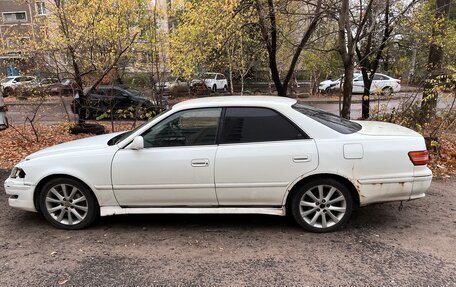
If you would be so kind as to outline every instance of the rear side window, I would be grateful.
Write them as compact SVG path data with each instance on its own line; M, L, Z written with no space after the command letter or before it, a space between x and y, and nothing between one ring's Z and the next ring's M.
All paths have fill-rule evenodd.
M302 132L289 121L277 112L266 108L257 108L242 107L238 108L227 108L223 122L222 133L220 143L240 143L257 142L278 141L302 139L308 138Z
M292 107L292 108L307 116L320 123L338 132L344 134L351 134L361 130L362 126L359 124L346 119L340 117L326 111L309 106L296 103Z

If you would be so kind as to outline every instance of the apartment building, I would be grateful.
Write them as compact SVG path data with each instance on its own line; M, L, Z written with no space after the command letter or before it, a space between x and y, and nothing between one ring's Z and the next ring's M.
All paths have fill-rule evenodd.
M38 28L43 19L46 15L46 1L26 1L0 0L0 63L0 76L8 75L25 74L34 67L34 63L33 59L27 58L23 53L25 47L30 40L36 40Z

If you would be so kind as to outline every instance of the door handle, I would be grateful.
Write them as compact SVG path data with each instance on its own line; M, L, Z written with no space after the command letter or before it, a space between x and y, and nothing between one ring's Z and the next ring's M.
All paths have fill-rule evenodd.
M195 159L191 161L192 168L193 167L204 167L209 166L209 159Z
M309 155L303 155L301 156L297 156L293 157L293 162L298 163L307 162L311 161L311 156Z

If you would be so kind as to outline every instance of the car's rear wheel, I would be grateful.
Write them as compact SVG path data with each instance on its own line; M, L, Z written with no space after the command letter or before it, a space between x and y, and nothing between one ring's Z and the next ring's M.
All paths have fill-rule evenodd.
M215 92L213 93L217 92L217 86L214 84L212 88L212 92Z
M224 85L223 91L225 94L228 90L227 85Z
M386 87L382 89L382 95L388 97L392 95L393 93L393 89L390 87Z
M334 179L319 179L310 182L301 187L297 192L293 194L291 205L291 210L294 218L299 225L308 231L317 232L330 232L338 229L346 223L351 214L353 206L353 200L350 191L345 185Z
M94 222L99 215L99 207L94 195L85 185L78 181L70 178L59 178L49 181L42 189L39 198L40 209L46 219L54 226L61 229L67 229L72 230L85 228Z

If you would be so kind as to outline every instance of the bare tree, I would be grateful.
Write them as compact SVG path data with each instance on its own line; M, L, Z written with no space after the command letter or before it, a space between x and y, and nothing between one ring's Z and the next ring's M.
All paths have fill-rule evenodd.
M384 52L394 35L393 33L394 29L401 19L418 1L414 0L408 3L404 8L399 11L392 11L392 4L390 0L387 0L383 3L377 3L376 7L374 7L369 15L367 23L365 27L365 39L356 45L356 52L363 78L364 90L362 100L362 118L365 119L369 118L370 104L370 92L374 76L378 69L382 58L385 64L388 60L384 58ZM387 93L392 92L386 88L382 93ZM375 9L377 13L373 13Z
M428 122L435 114L438 97L438 93L435 88L436 84L444 74L443 67L443 60L444 52L443 47L433 40L429 47L428 63L427 67L428 79L425 84L421 105L421 124ZM435 15L436 21L444 19L448 17L449 13L451 0L435 0ZM446 26L442 24L440 28L433 27L432 34L432 38L435 39L444 34Z
M350 5L350 0L342 0L342 1L338 15L338 24L339 52L341 55L344 68L343 86L342 93L343 98L341 116L345 118L350 118L353 83L354 62L355 50L359 41L365 34L363 33L366 22L372 11L373 0L369 0L365 7L362 3L357 7L359 20L354 18Z
M319 23L323 17L322 0L315 1L293 1L305 6L302 11L292 12L287 7L289 1L278 2L283 6L277 7L273 0L267 0L266 2L259 0L255 0L255 8L257 12L258 19L258 23L268 56L268 62L272 79L276 88L278 96L287 96L287 91L289 83L292 78L293 74L302 51L311 38ZM277 53L278 55L278 39L281 34L279 33L277 19L279 14L287 16L296 15L301 15L300 24L308 23L306 28L301 31L297 45L295 45L292 58L288 68L285 72L285 76L282 80L278 66Z

